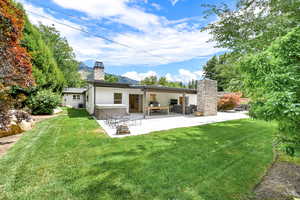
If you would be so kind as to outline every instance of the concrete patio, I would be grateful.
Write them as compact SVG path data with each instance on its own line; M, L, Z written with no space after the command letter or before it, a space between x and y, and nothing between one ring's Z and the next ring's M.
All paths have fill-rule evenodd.
M105 131L110 137L116 138L146 134L156 131L166 130L175 128L195 126L203 125L217 122L221 122L230 120L234 120L246 118L250 118L245 112L218 112L217 116L196 117L191 115L169 115L151 116L145 119L142 119L142 114L141 117L140 123L134 124L129 124L129 129L132 134L122 135L116 135L116 129L108 126L105 120L97 120L98 123ZM139 115L135 114L134 117L135 118Z

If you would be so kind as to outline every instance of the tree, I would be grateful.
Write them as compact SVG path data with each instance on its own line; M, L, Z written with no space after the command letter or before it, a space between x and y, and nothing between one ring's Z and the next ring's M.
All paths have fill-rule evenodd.
M208 15L213 14L217 15L219 19L205 27L203 30L210 32L213 37L212 40L216 42L218 47L230 49L241 54L264 50L278 37L283 36L295 27L300 26L300 16L299 14L300 0L239 0L235 9L230 9L228 5L224 4L220 6L212 5L204 5L210 8L207 12Z
M47 26L40 24L39 27L38 27L43 39L48 47L49 47L57 64L58 67L63 74L66 83L65 87L80 87L81 85L81 80L79 72L78 73L79 67L79 63L80 62L76 61L74 52L71 46L69 45L67 40L63 37L59 33L54 26Z
M190 89L197 89L197 80L196 80L192 79L194 80L188 82L188 86L186 86Z
M256 118L263 119L268 121L272 120L276 120L279 125L278 141L288 154L293 155L296 149L300 144L300 70L299 66L300 56L300 28L298 27L293 30L285 36L279 38L266 50L260 53L249 55L240 62L241 71L243 72L244 85L248 96L252 99L251 108L251 115Z
M217 70L216 68L219 61L218 60L217 56L213 56L210 60L209 59L203 68L204 72L205 79L206 78L213 80L217 80Z
M151 76L147 77L143 80L142 79L141 84L148 85L157 85L157 76Z
M17 9L10 1L6 0L0 0L0 22L1 20L0 29L0 129L7 129L10 122L10 117L9 110L14 106L14 102L18 101L21 98L17 97L14 99L10 94L12 86L19 86L24 88L29 87L34 84L33 77L32 79L31 72L32 68L31 67L30 57L27 52L26 49L20 46L20 42L24 25L24 16L21 10Z
M55 91L60 91L64 88L65 82L63 74L59 68L53 55L51 48L47 45L43 39L41 34L38 28L30 23L27 17L25 19L24 37L22 41L22 46L26 48L32 58L32 65L33 75L36 81L37 87L41 89L49 89Z
M163 86L167 86L168 85L168 81L167 81L166 77L160 77L158 81L158 84Z
M110 74L105 74L105 81L113 83L120 81L119 80L117 76Z
M241 90L240 85L241 87L241 82L240 73L236 64L236 62L239 58L240 55L236 53L232 52L230 53L226 53L222 55L218 56L213 56L206 64L203 68L204 72L204 77L212 80L216 80L218 83L218 90L221 91L229 90L232 91L237 91Z
M167 81L166 77L160 77L158 80L157 76L148 76L150 77L146 77L143 81L142 79L141 84L148 85L159 85L169 87L180 88L184 88L187 86L182 82L175 82Z

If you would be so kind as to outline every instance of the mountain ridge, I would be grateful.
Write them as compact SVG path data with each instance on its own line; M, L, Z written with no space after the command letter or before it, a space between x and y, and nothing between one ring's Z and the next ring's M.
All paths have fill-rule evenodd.
M78 73L79 71L81 78L85 80L92 79L93 77L93 68L89 67L89 66L82 62L80 62ZM134 80L123 76L113 74L105 73L106 75L110 75L115 77L118 78L118 83L137 84L139 84L139 81Z

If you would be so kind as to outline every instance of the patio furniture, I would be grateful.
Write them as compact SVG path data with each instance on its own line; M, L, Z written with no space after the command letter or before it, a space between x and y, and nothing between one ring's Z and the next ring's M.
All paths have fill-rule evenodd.
M149 117L149 114L150 116L152 112L155 111L161 111L165 110L169 116L169 106L148 106L150 107L146 107L146 111Z
M193 114L196 110L197 112L197 106L195 105L189 105L191 106L186 106L185 109L185 114ZM182 109L182 105L173 105L171 108L171 112L178 113L182 114L183 113Z
M140 125L141 126L142 125L142 121L143 117L141 116L131 116L130 119L129 123L134 123L133 124L135 126ZM131 125L133 125L131 124L129 124Z

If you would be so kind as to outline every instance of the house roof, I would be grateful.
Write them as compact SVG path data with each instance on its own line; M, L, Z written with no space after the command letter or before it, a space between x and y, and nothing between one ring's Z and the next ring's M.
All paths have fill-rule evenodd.
M81 94L85 92L86 90L86 88L64 88L63 93L68 93L77 94Z
M124 83L112 83L104 81L96 80L92 80L88 82L92 84L93 84L97 87L103 87L122 88L127 88L138 89L155 92L159 92L178 93L184 93L195 94L197 93L197 89L179 88L168 87L157 85L135 85Z

